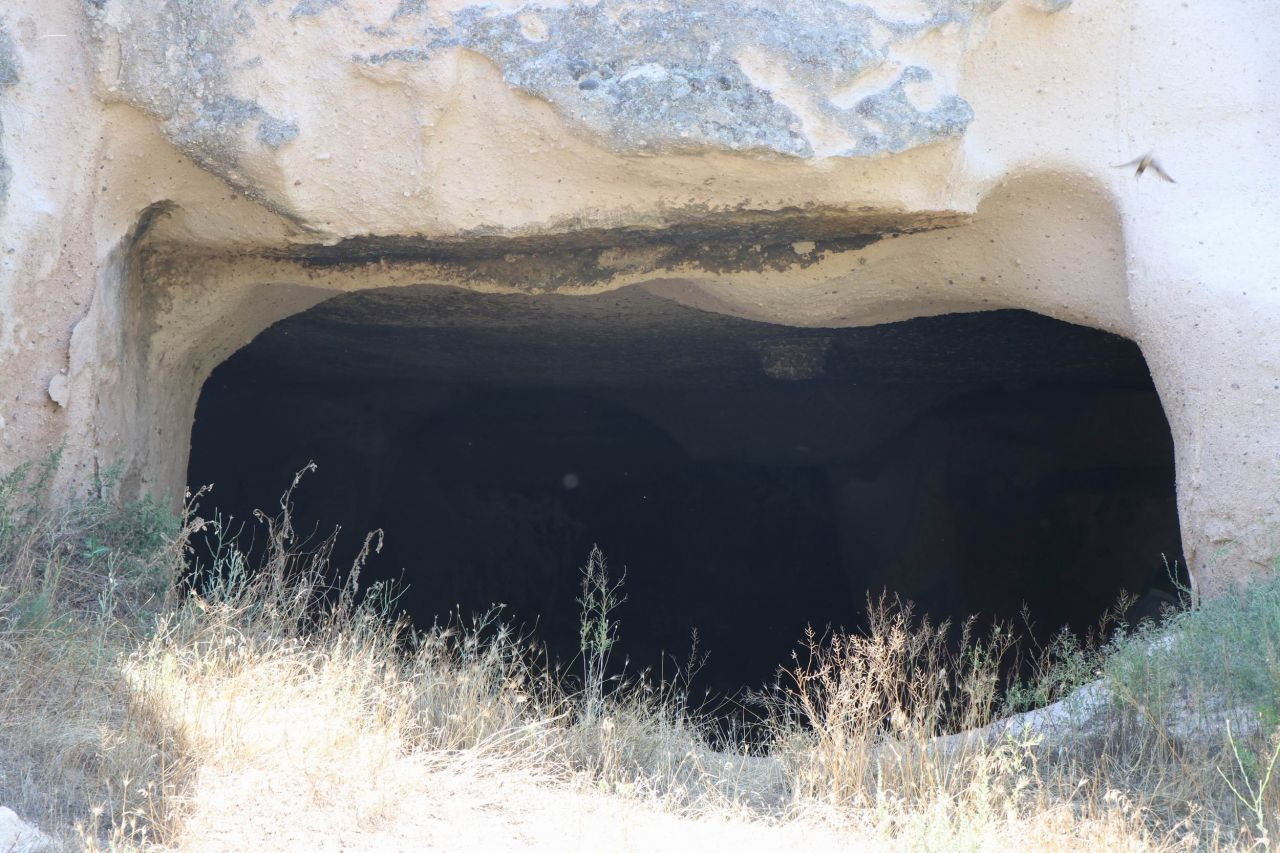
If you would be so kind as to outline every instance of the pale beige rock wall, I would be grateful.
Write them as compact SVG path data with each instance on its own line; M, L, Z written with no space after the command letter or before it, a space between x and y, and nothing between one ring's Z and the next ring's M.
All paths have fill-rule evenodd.
M4 468L65 445L64 488L121 459L127 490L180 495L195 399L210 369L272 322L341 291L430 281L493 290L592 292L634 284L681 303L757 319L808 326L862 325L944 312L1015 306L1133 337L1150 364L1176 439L1179 504L1188 558L1209 589L1271 565L1280 515L1280 162L1276 130L1280 11L1270 0L1172 4L1157 0L1079 0L1071 5L1022 2L736 3L690 0L660 4L497 4L484 16L464 4L361 0L188 4L130 0L9 0L0 13L0 152L0 462ZM1151 150L1178 183L1110 167Z

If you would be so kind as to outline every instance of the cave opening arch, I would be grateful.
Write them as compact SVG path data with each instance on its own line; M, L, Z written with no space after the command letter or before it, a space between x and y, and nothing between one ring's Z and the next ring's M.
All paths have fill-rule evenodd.
M698 683L723 694L761 685L787 658L807 625L857 628L868 593L897 592L935 618L992 617L1017 620L1025 605L1044 640L1061 625L1088 629L1124 590L1139 594L1180 558L1171 433L1140 350L1120 336L1019 310L954 313L857 328L783 326L698 310L637 286L593 295L484 294L433 284L347 293L278 322L216 368L202 387L191 437L190 484L215 483L212 504L240 518L273 502L297 469L314 460L321 469L296 495L300 519L321 529L343 525L338 561L350 556L368 528L386 531L386 550L366 567L366 580L395 579L410 586L400 601L419 625L501 603L565 661L577 651L577 571L594 543L628 579L620 649L641 667L687 657L694 629L707 659Z

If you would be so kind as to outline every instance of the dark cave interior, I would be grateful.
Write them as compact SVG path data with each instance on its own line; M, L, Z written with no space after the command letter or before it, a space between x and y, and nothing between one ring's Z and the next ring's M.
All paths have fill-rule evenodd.
M485 294L427 285L345 294L272 326L216 369L202 390L192 434L189 483L215 485L200 509L249 520L253 508L272 509L298 469L318 463L294 495L296 527L325 533L340 523L337 564L348 565L369 529L385 530L385 547L367 565L362 580L395 579L408 587L399 602L419 626L504 604L504 618L526 626L563 662L577 653L579 572L594 542L625 581L618 656L634 671L686 660L695 628L706 659L695 684L725 695L766 682L796 647L806 626L858 629L868 593L897 592L935 618L1017 618L1025 605L1041 642L1063 625L1086 630L1125 591L1140 593L1180 555L1170 430L1139 348L1121 337L1018 310L952 314L864 328L816 329L770 325L686 308L635 287L591 296Z

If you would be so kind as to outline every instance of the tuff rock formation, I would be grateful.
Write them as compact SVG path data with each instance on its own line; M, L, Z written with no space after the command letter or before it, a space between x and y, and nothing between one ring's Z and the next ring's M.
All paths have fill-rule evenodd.
M404 285L447 284L487 292L590 294L626 287L707 311L805 328L862 326L933 314L1016 307L1120 334L1141 345L1173 431L1183 548L1206 591L1270 566L1277 544L1280 432L1280 175L1275 128L1280 10L1271 0L1170 4L1162 0L868 0L864 3L707 0L470 3L465 0L9 0L0 11L0 461L5 467L64 446L61 485L69 488L119 460L124 490L181 499L195 401L209 372L271 324L342 293ZM793 382L822 370L821 343L763 351L763 368ZM1150 151L1176 183L1114 167Z

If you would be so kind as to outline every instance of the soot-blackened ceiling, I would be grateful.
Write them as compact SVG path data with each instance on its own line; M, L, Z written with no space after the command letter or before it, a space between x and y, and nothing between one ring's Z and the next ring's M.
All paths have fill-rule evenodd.
M236 369L253 371L260 360L303 380L357 375L367 380L408 377L437 382L484 380L496 383L526 384L532 382L568 387L596 384L675 387L756 382L773 346L796 345L824 354L823 373L833 381L860 383L988 383L994 381L1075 381L1144 386L1151 381L1135 344L1113 334L1066 324L1021 310L944 315L864 328L811 329L769 325L684 307L635 287L589 296L483 294L431 284L362 292L336 297L309 311L276 324L254 343L252 357L236 359ZM304 359L282 358L285 353L307 353Z

